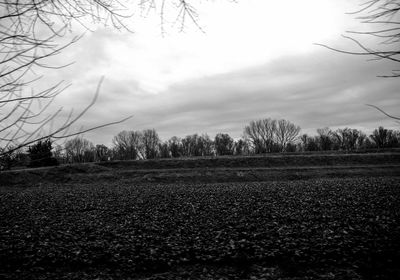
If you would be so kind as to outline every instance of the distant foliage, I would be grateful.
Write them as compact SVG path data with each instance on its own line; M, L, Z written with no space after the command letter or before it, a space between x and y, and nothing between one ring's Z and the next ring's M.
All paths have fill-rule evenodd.
M380 128L374 130L370 137L375 144L377 148L388 148L399 147L400 137L399 131L395 131L382 128L384 127L378 127Z
M114 149L114 154L116 159L127 160L133 160L137 159L144 158L144 150L142 140L143 136L140 131L124 131L119 132L113 139Z
M206 156L210 156L214 154L213 147L214 146L213 142L207 134L204 134L200 136L198 134L194 134L192 135L188 135L182 139L181 138L182 148L182 154L185 156L189 157Z
M159 154L160 158L170 158L171 156L170 150L169 149L168 142L163 142L161 143L160 141L158 149L159 150Z
M95 158L96 151L94 146L93 143L86 139L80 137L76 137L76 138L68 140L65 144L66 156L68 164L69 163L75 163L92 162L96 159Z
M250 153L250 147L248 142L243 139L238 139L238 140L234 142L234 154L237 155L249 155Z
M319 137L317 136L310 136L306 134L304 134L300 136L300 151L318 151L319 149Z
M272 152L275 139L276 124L276 120L273 120L269 118L267 119L259 120L255 121L251 121L244 129L244 135L247 140L251 144L255 154L260 154L265 153Z
M327 127L323 128L318 128L317 131L319 137L318 138L319 150L324 151L332 150L333 144L332 131Z
M174 136L165 141L161 140L155 129L122 131L112 138L113 147L109 148L104 145L94 145L89 141L79 137L66 142L64 150L58 145L52 155L62 163L116 160L136 160L162 158L197 157L210 156L225 156L236 155L240 156L275 153L312 152L340 151L345 152L368 151L377 151L384 149L400 148L400 131L378 127L369 136L360 130L347 127L332 130L328 127L318 128L315 135L300 134L301 128L288 120L276 120L267 118L260 120L252 121L244 127L244 132L241 138L235 139L226 133L217 133L213 140L206 134L191 134L181 138ZM1 169L10 168L12 162L23 161L24 155L20 153L15 153L6 158L0 159Z
M293 149L292 147L295 143L300 132L300 127L294 124L287 120L282 119L280 120L276 120L269 118L260 120L252 121L244 128L244 133L245 137L251 144L253 148L255 154L258 154L274 152L283 152L288 151L288 148Z
M373 149L394 148L400 148L400 132L394 130L386 129L382 127L375 129L369 137L363 132L357 129L345 128L340 128L333 131L327 127L318 129L317 130L318 136L308 136L307 134L303 134L300 138L300 151L360 151Z
M276 133L276 141L281 151L292 151L294 150L293 146L296 139L300 131L300 127L294 124L289 121L282 119L277 121L276 130L275 135Z
M144 152L144 158L149 159L153 159L159 156L159 146L160 142L161 142L157 133L154 129L148 129L143 131L142 135L142 139L141 139Z
M15 164L16 160L16 151L15 151L11 148L1 148L0 146L0 155L1 153L0 160L0 171L12 169L10 168Z
M111 152L108 147L102 144L100 145L96 145L95 149L96 153L96 161L106 161L110 159L111 157Z
M174 136L168 140L168 145L169 153L172 158L175 158L183 156L183 148L181 139L175 136Z
M143 131L122 131L116 135L113 139L114 151L114 158L124 160L147 159L151 159L159 157L160 151L160 147L161 141L155 129L148 129Z
M30 160L29 165L29 167L53 166L58 164L57 160L54 156L53 158L52 149L52 144L50 139L46 139L44 140L40 140L33 145L28 147L28 152Z
M217 156L218 155L232 155L234 151L234 140L227 134L222 133L218 133L215 137L214 143Z

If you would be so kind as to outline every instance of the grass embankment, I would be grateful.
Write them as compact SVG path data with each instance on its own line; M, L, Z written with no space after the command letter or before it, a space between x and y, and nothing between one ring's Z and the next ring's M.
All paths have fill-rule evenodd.
M103 182L123 179L136 182L161 182L165 183L182 182L237 182L260 181L287 180L308 179L312 178L374 176L391 176L400 174L400 153L390 153L356 154L291 154L242 157L222 157L144 160L128 161L118 161L68 165L46 168L18 170L0 173L0 185L20 185L47 182L72 182L81 183L86 182L91 183L95 181Z
M169 169L192 168L217 168L221 167L228 168L247 168L262 167L266 168L271 167L297 167L308 166L361 165L368 164L372 165L381 164L400 164L400 152L398 153L384 153L362 154L340 154L336 153L330 154L269 154L258 156L232 156L188 158L164 159L147 160L125 161L102 162L97 164L101 166L119 169L119 168L140 169Z

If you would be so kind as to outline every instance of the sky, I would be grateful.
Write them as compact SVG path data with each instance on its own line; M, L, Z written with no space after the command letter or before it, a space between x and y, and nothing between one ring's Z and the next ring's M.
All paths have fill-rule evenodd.
M360 129L368 133L380 125L390 128L398 128L398 124L365 104L374 104L393 114L397 114L400 103L398 90L400 80L376 77L388 73L397 66L386 61L368 61L366 57L353 56L335 52L314 44L319 43L347 50L357 50L356 46L341 36L348 30L363 30L367 28L351 15L345 13L357 10L361 2L341 0L291 0L283 1L255 0L221 1L193 1L198 13L198 26L188 21L182 32L179 23L173 23L174 10L170 8L161 29L159 10L151 10L144 16L137 14L128 22L133 32L121 31L102 26L94 26L92 31L86 31L84 37L49 62L55 64L74 63L68 67L57 70L43 70L45 78L40 81L44 87L61 79L71 83L70 87L58 96L54 106L63 106L67 112L71 107L76 112L90 103L100 79L104 76L97 102L80 120L79 128L86 128L121 119L133 115L128 121L87 133L83 136L96 144L111 145L113 136L123 130L156 129L161 139L166 140L173 136L207 133L211 137L220 132L229 134L236 139L242 136L244 126L252 120L265 118L286 119L300 126L303 133L315 134L316 128L327 127L335 128L350 127ZM69 36L85 31L78 27Z

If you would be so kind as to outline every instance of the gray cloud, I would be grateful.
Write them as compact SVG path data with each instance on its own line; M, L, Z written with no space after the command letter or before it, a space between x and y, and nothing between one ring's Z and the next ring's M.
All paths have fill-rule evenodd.
M321 50L304 55L283 57L264 65L194 80L188 80L171 86L166 90L156 95L147 93L140 88L140 82L133 80L106 80L99 101L81 122L86 126L106 122L134 114L134 118L127 122L114 127L99 130L86 135L94 142L110 144L113 135L124 129L139 130L149 128L155 128L164 140L174 135L181 136L193 133L207 133L212 136L218 132L226 132L237 138L242 134L243 127L251 120L269 117L287 119L300 125L305 132L310 132L319 127L341 127L348 126L360 128L369 131L379 125L394 126L393 122L364 104L369 103L380 106L389 112L395 113L400 104L398 96L399 80L379 78L375 77L395 67L385 62L368 62L356 57ZM78 89L76 94L82 94Z

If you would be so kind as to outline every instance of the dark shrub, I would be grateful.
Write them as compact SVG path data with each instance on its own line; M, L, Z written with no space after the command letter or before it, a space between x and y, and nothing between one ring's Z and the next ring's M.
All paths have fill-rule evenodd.
M35 144L29 147L28 151L29 153L30 160L29 167L30 167L53 166L58 164L57 160L52 156L52 144L49 138L45 140L40 140Z

